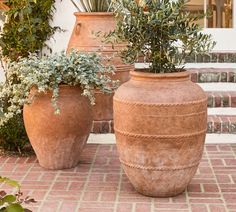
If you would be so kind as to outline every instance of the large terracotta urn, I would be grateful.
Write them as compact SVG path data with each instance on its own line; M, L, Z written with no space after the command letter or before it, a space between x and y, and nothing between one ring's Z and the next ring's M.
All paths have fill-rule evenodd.
M60 110L60 114L55 114L55 110L51 103L52 92L44 93L38 93L36 89L31 90L31 95L36 95L32 104L23 106L23 115L26 131L32 146L37 156L40 165L45 168L50 169L62 169L75 167L79 162L81 153L85 145L91 129L92 121L92 109L89 101L87 97L81 95L82 92L79 86L68 86L64 85L59 87L59 94L58 103Z
M106 44L102 42L103 38L96 35L98 32L103 33L108 33L114 30L116 23L113 13L107 12L75 12L76 20L74 28L70 39L68 45L67 51L71 51L72 49L76 49L83 52L98 52L105 56L112 57L110 63L115 66L116 70L115 74L111 79L119 80L121 84L125 82L130 79L129 72L133 69L133 65L128 65L123 63L118 53L121 49L125 48L126 44L120 44L114 45L114 49L111 44ZM99 125L105 122L110 123L113 118L113 95L104 94L96 90L95 98L96 96L96 104L93 108L93 128L92 132L99 133L104 133L109 132L100 127L95 127L95 125ZM111 129L111 126L108 128Z
M184 191L194 175L197 169L203 153L207 124L207 98L203 90L197 85L191 82L187 71L183 72L162 74L147 73L134 71L136 72L131 72L131 79L119 87L114 96L114 125L117 145L120 161L127 176L137 191L144 195L156 197L168 197L177 195Z

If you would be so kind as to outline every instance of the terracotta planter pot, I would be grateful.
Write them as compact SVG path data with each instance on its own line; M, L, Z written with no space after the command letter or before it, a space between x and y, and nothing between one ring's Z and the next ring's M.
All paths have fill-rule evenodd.
M28 136L41 166L48 169L60 169L71 168L77 165L79 161L81 153L85 145L91 129L92 121L92 111L90 103L88 99L80 94L82 93L80 87L70 86L61 86L59 95L58 103L61 111L60 115L54 115L54 109L51 103L51 99L52 93L50 92L46 94L37 92L36 88L32 90L32 94L36 93L37 96L31 105L24 105L23 115L25 126Z
M106 33L114 30L116 22L113 13L103 12L105 13L91 12L92 13L86 12L77 12L75 14L76 18L76 22L69 42L67 51L71 51L72 49L76 49L85 52L99 52L104 55L111 56L113 55L114 57L111 62L116 68L116 74L111 78L119 80L121 84L129 80L129 71L133 70L133 66L124 64L120 58L117 53L126 46L123 44L115 45L113 50L111 44L106 44L102 43L102 39L97 37L95 34L97 32L101 32ZM96 104L93 108L93 120L97 121L112 120L113 118L113 105L112 103L113 95L105 95L98 92L96 94Z
M119 87L114 97L114 123L117 146L120 158L123 168L129 179L137 191L147 196L162 197L174 196L184 191L197 170L203 152L207 123L207 99L203 90L197 85L190 81L188 72L184 72L167 74L157 74L138 72L131 72L131 80Z

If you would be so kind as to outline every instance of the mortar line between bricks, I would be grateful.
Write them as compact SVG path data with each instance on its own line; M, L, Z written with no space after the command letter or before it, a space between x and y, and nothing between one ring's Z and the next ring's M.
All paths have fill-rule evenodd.
M34 163L32 163L30 169L29 167L28 172L27 170L24 176L20 181L20 184L24 182L23 181L27 178L26 177L30 172L33 167ZM30 193L31 196L32 192L32 190ZM26 162L22 163L25 164L25 163ZM33 198L33 197L32 196L32 198ZM37 201L37 200L36 199L36 201Z
M192 212L191 211L191 205L189 199L189 197L188 192L186 187L185 192L186 200L188 207L188 211Z
M221 99L220 103L220 107L223 107L223 95L224 94L220 93L220 101Z
M46 193L44 196L43 200L42 201L42 202L39 207L38 212L42 212L41 208L42 208L43 205L46 201L49 194L52 189L53 186L56 181L58 176L60 175L58 174L62 171L59 170L57 171L56 172L56 176L55 174L54 180L51 181L51 184ZM61 205L61 201L60 200L59 205L56 211L59 211Z
M221 198L223 202L224 208L225 206L226 211L228 211L228 209L224 198L219 185L214 169L211 162L210 157L208 153L208 151L206 148L206 152L205 152L208 159L211 170L216 181L216 185L217 185L219 191L217 192L219 193ZM218 146L217 144L216 146L217 150L220 151L219 147ZM208 204L207 207L209 210L210 211Z
M93 158L91 164L88 174L88 175L85 182L84 186L81 193L81 196L75 211L79 211L79 209L81 205L81 201L83 201L83 198L85 194L85 192L87 188L88 184L92 171L92 170L94 166L95 161L97 156L98 151L100 147L100 145L97 146L97 147Z
M224 123L221 117L219 117L220 123L220 133L224 132L223 131L223 123Z
M232 105L232 102L230 93L229 92L227 93L229 100L229 107L233 106Z
M151 198L151 212L154 212L155 207L154 202L154 198Z
M8 155L7 158L2 164L1 162L2 166L1 164L0 169L4 166L2 165L5 165L10 158ZM2 157L2 156L1 155L1 157ZM18 160L18 159L17 158L17 160Z
M213 92L212 95L211 94L213 101L213 105L212 105L215 109L215 104L216 98Z
M118 205L119 199L121 188L122 181L123 171L121 164L120 165L120 175L119 179L118 188L116 195L115 205L114 208L114 212L117 212Z

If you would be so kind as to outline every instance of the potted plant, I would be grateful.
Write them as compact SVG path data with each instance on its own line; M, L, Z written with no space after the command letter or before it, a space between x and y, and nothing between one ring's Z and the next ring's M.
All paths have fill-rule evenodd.
M64 52L50 56L40 58L36 55L32 54L27 58L23 58L16 62L10 64L7 73L7 78L0 92L0 100L9 97L9 107L0 109L4 113L4 117L1 121L3 124L15 114L21 113L23 106L23 114L24 122L27 134L41 166L50 169L61 169L75 167L78 163L80 154L85 145L91 129L92 121L92 109L91 104L94 104L94 88L98 89L106 93L111 93L117 82L111 80L107 75L113 73L112 67L101 63L102 57L94 53L88 54L72 51L67 56Z
M140 57L146 58L147 63L131 72L131 79L119 87L114 96L114 124L117 146L121 163L126 174L137 191L147 196L164 197L173 196L183 192L195 173L202 156L207 125L207 98L203 90L197 85L190 81L189 74L184 68L184 59L191 54L201 54L210 51L215 45L210 36L202 33L200 28L195 22L201 17L185 11L186 0L158 0L143 1L129 0L115 0L117 22L117 26L114 32L108 36L109 40L113 37L126 41L128 45L122 52L122 57L126 62L133 63Z
M102 36L98 36L98 34L108 33L114 30L116 23L114 15L111 8L112 3L111 0L72 0L78 11L74 14L76 18L75 26L68 44L68 52L72 49L76 49L80 51L87 52L101 52L105 56L111 57L111 62L116 68L115 75L111 77L116 80L119 80L121 84L125 82L129 79L129 71L133 70L133 66L129 64L128 65L123 63L118 54L119 51L125 47L125 44L115 44L113 47L111 43L103 43L103 39ZM108 132L103 129L99 129L104 121L108 124L113 118L113 94L108 95L104 95L100 92L96 90L96 94L97 103L93 109L93 115L94 123L93 132Z

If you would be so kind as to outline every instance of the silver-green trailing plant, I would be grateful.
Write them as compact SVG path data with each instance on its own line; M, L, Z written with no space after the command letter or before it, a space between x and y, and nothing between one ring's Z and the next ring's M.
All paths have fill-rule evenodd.
M188 0L112 0L113 4L113 8L117 19L117 23L115 31L105 35L107 42L118 42L122 41L127 43L127 48L121 52L121 56L126 63L134 63L139 57L143 57L150 65L150 67L147 71L158 73L165 73L183 71L183 66L185 62L185 58L193 54L204 54L208 52L213 48L215 44L212 40L211 35L204 34L201 27L195 22L198 20L203 18L206 14L192 14L185 9Z
M28 58L23 58L16 62L10 63L7 72L7 80L2 84L0 92L0 101L4 100L7 96L9 104L7 108L0 108L4 115L1 121L2 124L11 118L16 114L20 114L22 111L23 104L30 104L35 97L29 98L30 92L33 87L37 88L38 92L42 92L47 93L48 91L52 91L52 104L55 109L56 114L60 113L60 109L57 103L58 97L60 94L60 85L80 86L83 91L83 95L89 98L91 104L95 104L94 90L98 89L105 93L111 93L117 86L117 81L112 81L108 75L115 73L113 67L105 64L104 58L95 53L86 54L75 51L72 51L67 55L63 52L59 54L55 54L51 56L47 56L40 58L35 54L31 54Z

